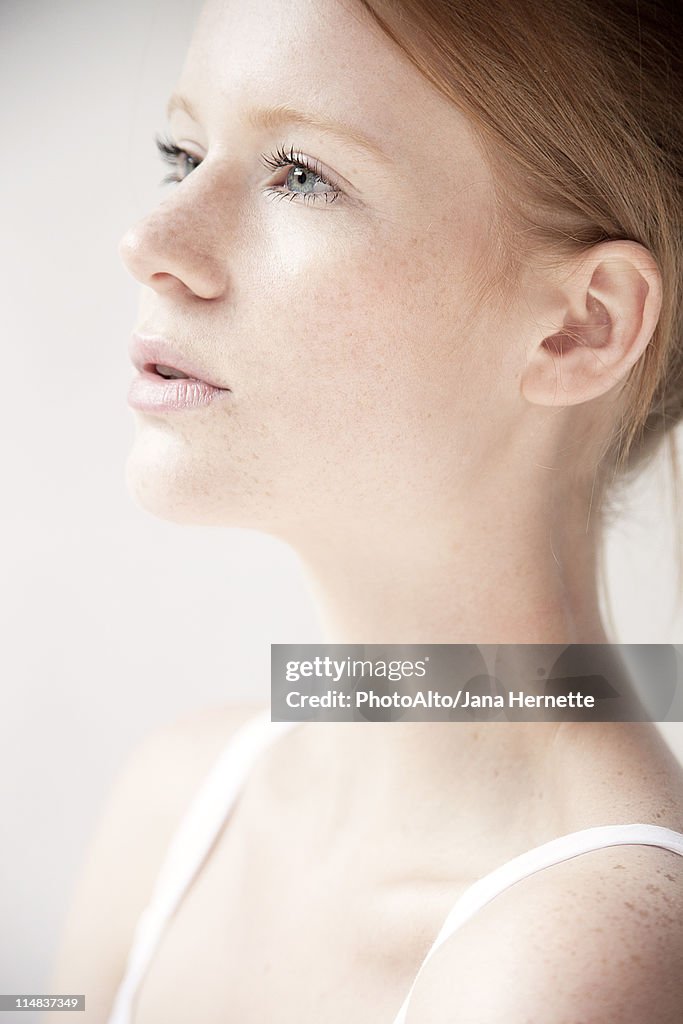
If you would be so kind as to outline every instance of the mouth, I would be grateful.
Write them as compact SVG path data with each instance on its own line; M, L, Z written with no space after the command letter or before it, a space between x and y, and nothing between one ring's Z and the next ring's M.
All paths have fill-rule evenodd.
M212 379L213 374L199 365L199 361L185 354L171 342L159 335L146 335L135 333L132 337L129 352L131 361L136 369L148 379L165 380L185 380L202 383L219 390L230 391L229 388Z
M184 410L189 410L205 406L220 400L224 401L232 396L230 389L217 387L172 366L156 363L147 363L137 367L138 371L129 384L128 403L137 410L148 413L164 414Z
M143 371L155 374L167 380L176 379L199 379L197 378L192 378L187 374L182 371L172 367L161 364L153 364L149 363L143 365Z
M232 389L211 380L213 374L200 365L200 360L184 352L182 347L158 335L145 335L133 333L129 350L130 360L138 372L131 381L128 394L128 403L133 408L149 414L166 414L203 407L215 402L224 402L232 397Z

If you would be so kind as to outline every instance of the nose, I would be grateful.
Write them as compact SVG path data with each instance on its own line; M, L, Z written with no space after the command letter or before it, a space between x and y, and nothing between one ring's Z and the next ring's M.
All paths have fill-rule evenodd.
M176 199L181 186L176 186L176 194L130 228L124 235L119 244L119 253L125 266L136 280L162 294L213 299L221 297L226 291L225 254L216 236L217 224L206 205L190 205L189 196L182 201Z

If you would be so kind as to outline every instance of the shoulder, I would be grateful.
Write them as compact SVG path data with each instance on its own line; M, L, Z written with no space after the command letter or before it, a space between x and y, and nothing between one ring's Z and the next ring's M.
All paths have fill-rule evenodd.
M132 797L134 802L147 793L163 801L159 806L160 811L169 810L171 818L177 818L191 798L199 783L226 744L244 723L266 709L265 703L207 708L185 714L156 728L139 742L125 760L113 788L114 793L124 791Z
M125 759L104 800L83 859L52 968L51 991L88 991L89 1006L96 1019L105 1019L121 977L139 916L148 902L166 849L183 815L219 753L240 726L267 707L262 704L213 708L187 714L159 727L139 741Z
M643 1024L679 1024L683 1000L683 857L659 847L625 846L595 850L537 873L506 890L481 910L435 953L421 976L412 999L406 1024L450 1024L455 1012L463 1024L528 1024L542 1019L547 1024L588 1021L592 1024Z
M120 846L129 847L149 862L149 870L155 874L159 854L166 846L204 778L223 748L242 725L264 709L264 705L251 704L242 706L209 708L185 714L154 729L136 744L124 760L100 812L99 826L95 833L94 844L107 849Z
M202 781L223 748L240 726L263 709L263 705L209 708L186 714L153 730L137 743L125 759L103 803L86 860L109 861L122 854L138 860L135 881L141 897L149 890L161 855Z

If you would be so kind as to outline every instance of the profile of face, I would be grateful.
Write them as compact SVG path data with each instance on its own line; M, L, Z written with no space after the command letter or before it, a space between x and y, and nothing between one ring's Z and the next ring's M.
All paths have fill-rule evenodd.
M143 286L137 333L164 339L211 383L230 391L217 401L185 410L135 412L136 436L126 469L129 486L137 502L156 515L179 522L254 527L291 539L308 530L327 538L339 529L398 535L411 524L448 518L476 481L502 472L520 431L528 429L519 381L525 365L525 327L535 315L524 301L501 308L494 291L481 300L495 248L492 175L466 118L434 88L353 0L302 0L295 11L283 0L208 0L194 36L168 116L176 181L151 213L127 232L120 247L127 267Z

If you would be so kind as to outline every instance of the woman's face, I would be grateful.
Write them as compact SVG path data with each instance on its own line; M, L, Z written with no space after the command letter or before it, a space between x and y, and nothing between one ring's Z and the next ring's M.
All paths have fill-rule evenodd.
M294 538L301 530L376 528L378 537L415 519L453 515L453 504L492 461L504 466L505 445L519 416L519 377L525 354L514 342L513 316L477 295L491 267L495 243L491 176L463 116L434 89L352 0L305 0L294 7L283 0L212 0L204 10L179 81L169 123L170 140L193 157L177 157L177 183L168 186L163 201L122 239L122 257L143 288L137 333L164 338L184 361L230 392L207 405L173 410L136 411L137 434L127 467L129 485L140 504L162 517L185 522L253 526ZM350 128L371 142L371 149L337 129L314 125L315 118ZM295 158L277 169L263 165L281 149ZM301 156L316 166L313 174L296 162Z

